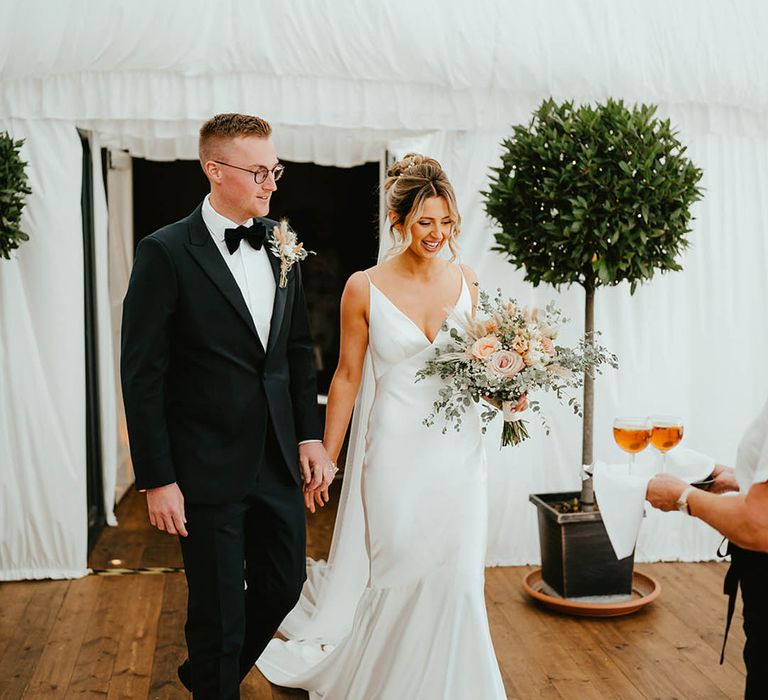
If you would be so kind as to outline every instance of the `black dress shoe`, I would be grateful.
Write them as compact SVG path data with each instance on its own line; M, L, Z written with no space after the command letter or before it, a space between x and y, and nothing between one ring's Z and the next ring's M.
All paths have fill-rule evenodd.
M192 692L191 675L191 669L189 660L187 659L178 667L177 672L179 679L184 686L188 691Z

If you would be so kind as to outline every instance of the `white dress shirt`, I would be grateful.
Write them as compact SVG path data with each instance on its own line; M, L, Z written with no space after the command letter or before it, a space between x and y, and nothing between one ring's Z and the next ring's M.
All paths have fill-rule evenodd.
M735 469L735 476L739 484L741 493L746 494L750 487L754 484L768 481L768 403L767 401L762 410L746 431L738 447Z
M269 253L265 244L260 250L256 250L244 239L236 251L230 254L225 242L225 229L230 228L237 228L238 224L218 213L212 206L209 194L204 200L202 207L202 217L218 249L231 272L238 286L255 325L259 337L265 350L267 346L276 289L274 274L268 258Z

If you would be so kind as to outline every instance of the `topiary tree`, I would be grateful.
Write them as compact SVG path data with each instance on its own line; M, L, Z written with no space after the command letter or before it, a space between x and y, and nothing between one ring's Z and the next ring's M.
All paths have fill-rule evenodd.
M18 247L22 241L28 240L28 235L21 230L20 223L25 196L31 193L25 171L26 162L20 158L20 149L23 144L23 140L14 141L6 131L0 134L0 255L6 259L10 259L10 252Z
M493 168L488 192L484 192L486 213L500 225L494 249L503 253L516 268L525 268L525 279L535 286L544 281L555 286L577 284L585 289L585 341L593 343L595 290L600 286L613 286L628 280L632 294L639 283L651 279L655 272L682 270L676 259L687 246L692 204L702 197L697 185L703 173L684 155L686 150L667 121L655 118L656 106L626 107L622 101L609 100L603 104L576 106L571 102L557 103L548 98L534 113L529 125L513 127L513 135L504 141L500 167ZM582 465L593 464L594 373L586 372L584 384ZM582 482L582 507L590 510L594 502L591 478Z

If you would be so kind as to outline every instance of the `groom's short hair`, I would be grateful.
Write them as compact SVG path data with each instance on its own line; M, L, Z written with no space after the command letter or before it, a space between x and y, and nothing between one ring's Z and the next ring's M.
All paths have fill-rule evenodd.
M241 136L253 136L261 138L269 138L272 132L272 127L267 121L257 116L235 113L222 113L214 116L205 122L199 132L199 157L202 164L211 159L211 152L218 142Z

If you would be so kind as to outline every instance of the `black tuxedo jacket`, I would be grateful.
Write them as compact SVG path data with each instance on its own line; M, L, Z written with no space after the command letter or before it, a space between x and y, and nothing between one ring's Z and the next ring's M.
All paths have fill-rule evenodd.
M223 503L242 499L252 487L262 458L269 420L286 463L298 485L301 481L297 452L298 441L322 438L311 339L299 266L291 268L286 287L279 287L279 260L267 249L277 283L268 344L264 349L236 282L203 221L200 205L190 216L157 231L140 242L123 307L121 358L121 380L137 489L145 489L177 482L188 502ZM271 229L276 222L265 219Z

